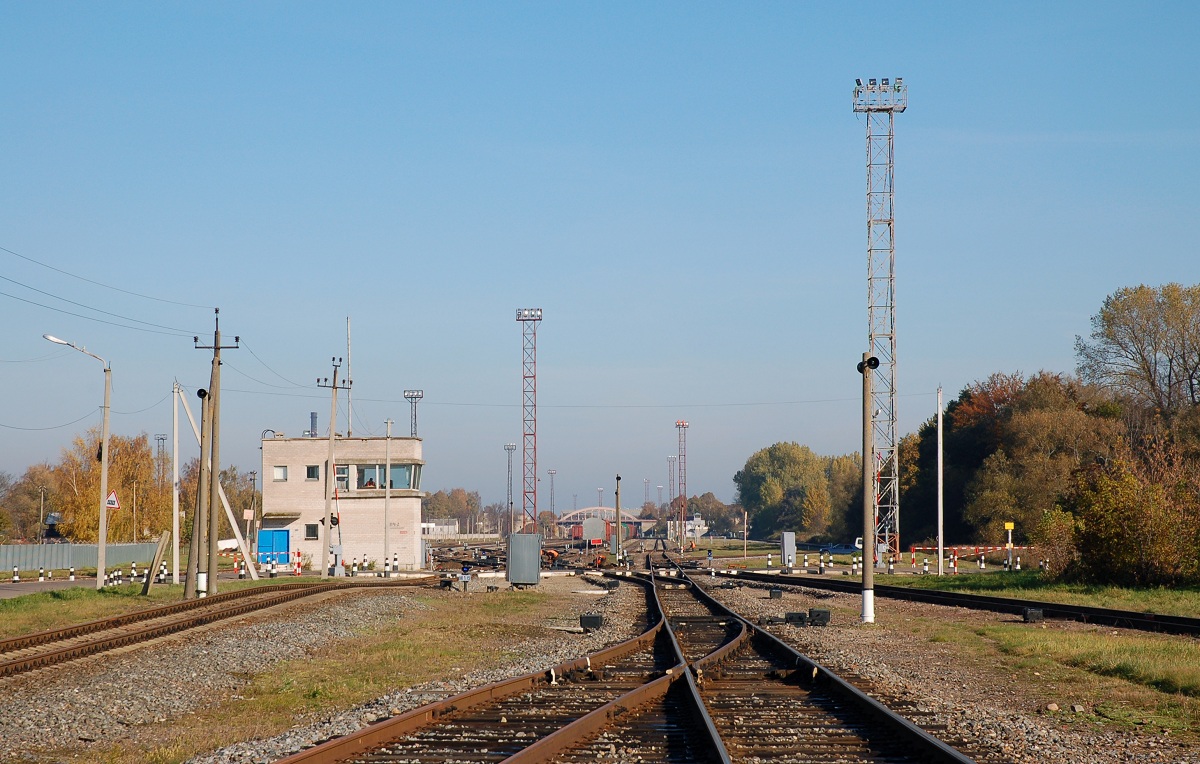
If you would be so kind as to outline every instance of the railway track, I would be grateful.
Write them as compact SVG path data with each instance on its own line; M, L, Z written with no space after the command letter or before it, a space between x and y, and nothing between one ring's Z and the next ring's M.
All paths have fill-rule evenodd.
M876 597L888 598L1021 615L1027 610L1039 610L1044 618L1067 620L1146 631L1187 635L1200 635L1200 618L1195 618L1085 606L1070 605L1048 602L875 584L874 591ZM845 576L830 577L815 575L716 571L716 575L774 585L794 585L852 594L861 594L861 581Z
M309 596L344 589L424 585L437 579L428 577L365 583L290 583L250 588L143 610L60 629L40 632L0 641L0 677L9 677L165 636Z
M579 762L588 761L690 762L700 761L867 762L972 762L970 758L938 740L852 686L725 608L681 575L657 576L651 573L616 578L646 588L649 629L635 639L567 664L477 689L400 715L283 759L279 764L336 764L388 762Z

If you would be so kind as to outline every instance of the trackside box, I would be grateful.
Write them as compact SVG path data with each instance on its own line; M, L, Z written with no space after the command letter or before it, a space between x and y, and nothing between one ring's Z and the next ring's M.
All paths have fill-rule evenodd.
M510 585L537 585L540 581L541 553L542 534L522 534L514 533L509 536L507 557L508 561L507 580Z

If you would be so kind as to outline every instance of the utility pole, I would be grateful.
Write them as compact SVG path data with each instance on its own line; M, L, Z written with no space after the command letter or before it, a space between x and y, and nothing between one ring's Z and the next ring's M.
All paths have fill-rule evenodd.
M247 523L247 536L245 540L248 549L251 553L252 559L246 562L253 564L256 557L256 544L254 539L256 535L255 531L258 527L257 504L257 471L251 470L250 474L252 481L252 491L251 500L250 517Z
M211 462L209 491L209 535L208 539L209 573L207 588L208 594L216 594L219 563L219 525L220 515L215 509L220 493L220 463L219 459L220 435L220 371L221 363L220 354L222 349L239 349L240 337L235 336L235 344L231 346L222 346L219 325L219 308L214 308L215 324L213 346L200 346L198 337L194 337L194 349L213 349L213 356L209 396L211 427ZM206 457L202 452L201 459Z
M509 514L509 534L511 535L514 531L513 479L512 464L512 455L518 445L514 443L504 444L504 449L507 453L508 457L508 468L507 495Z
M347 346L347 354L346 358L347 372L347 379L352 378L351 374L352 370L351 345L351 320L349 315L346 320ZM347 388L346 399L347 397L347 432L346 437L350 438L352 434L352 422L353 418L352 411L352 392Z
M330 358L333 369L332 383L327 377L324 381L317 379L317 386L329 388L331 392L331 408L326 473L326 494L324 514L321 567L320 578L328 578L330 574L329 567L329 560L333 523L332 506L336 483L335 446L337 403L337 389L349 390L352 385L352 380L348 379L339 387L338 371L342 362L342 358ZM334 575L341 575L340 552L339 559L335 559L336 570Z
M873 572L876 562L874 558L879 546L876 542L875 495L873 466L875 458L873 446L872 417L872 384L873 370L879 367L879 360L866 351L857 367L863 378L862 389L862 447L863 533L862 598L862 623L873 623L875 619L873 597Z
M386 426L385 453L385 473L383 477L384 499L383 518L384 522L383 537L383 556L386 568L391 558L389 542L390 528L390 497L391 483L390 472L391 468L390 455L390 449L391 431L393 420L389 418L384 421Z
M679 511L680 533L680 553L681 559L684 552L684 543L683 538L686 527L687 494L686 483L686 434L689 423L684 420L677 420L676 425L678 432L678 478L681 504Z
M937 575L943 575L944 540L944 519L943 450L943 404L942 389L939 385L937 392L937 548Z
M172 436L173 440L172 455L172 533L173 537L172 548L172 584L179 585L180 528L179 495L180 484L178 453L178 418L179 398L181 394L181 387L176 380L173 384L172 399Z
M203 456L208 452L210 433L210 408L207 390L199 389L197 395L201 401L201 425L199 473L197 484L196 506L194 510L184 593L185 599L194 599L198 594L202 597L207 595L208 555L203 551L207 548L205 541L208 524L208 497L205 488L208 483L209 463Z
M598 486L597 491L598 496L598 500L597 507L603 507L603 501L602 497L603 493L603 488Z
M621 519L620 515L621 511L620 502L620 485L621 477L618 473L616 476L614 514L614 537L613 552L615 560L619 560L621 548Z
M648 504L650 495L649 488L650 482L648 478L644 478L644 504Z
M38 488L40 495L39 526L39 535L38 544L44 544L45 534L45 521L44 502L46 487L44 486L39 486Z

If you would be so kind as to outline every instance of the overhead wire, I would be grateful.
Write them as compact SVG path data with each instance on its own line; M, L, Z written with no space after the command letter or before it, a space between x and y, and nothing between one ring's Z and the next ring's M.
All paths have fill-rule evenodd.
M145 321L99 309L68 299L59 296L4 276L0 276L3 280L46 296L81 308L124 320L153 327L172 330L184 334L196 334L194 332Z
M1 428L23 431L46 431L64 428L78 423L95 415L94 411L70 422L64 424L47 427L24 427L0 423Z
M0 245L0 251L6 252L14 256L61 274L98 286L125 294L153 301L188 307L199 308L211 310L213 306L201 305L151 296L124 289L80 276L19 253Z
M174 336L193 336L195 332L186 332L178 330L163 331L127 325L94 317L76 313L55 307L46 305L0 291L0 296L3 296L53 311L112 326L150 333Z

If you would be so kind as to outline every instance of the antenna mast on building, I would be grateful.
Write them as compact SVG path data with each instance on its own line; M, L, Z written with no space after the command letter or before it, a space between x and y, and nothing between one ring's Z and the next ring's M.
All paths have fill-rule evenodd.
M853 110L866 115L868 296L869 353L880 361L872 380L872 453L863 455L864 462L874 459L877 475L875 492L876 550L884 547L875 564L885 564L884 556L900 554L899 523L899 483L895 364L896 360L894 240L894 115L905 111L907 104L907 88L902 78L877 80L871 77L865 86L858 78L853 93Z
M537 329L543 317L543 310L539 308L516 309L516 320L522 324L523 344L522 362L523 392L522 396L523 408L523 512L522 533L527 524L536 530L537 514L537 437L536 414L536 339Z
M683 538L686 525L685 521L687 502L686 477L686 431L689 425L686 420L677 420L676 425L678 432L678 471L680 504L679 513L680 543L680 554L683 554L684 542Z
M423 390L404 390L403 397L411 403L411 418L410 429L411 437L416 438L418 434L417 419L417 409L418 401L423 398Z

